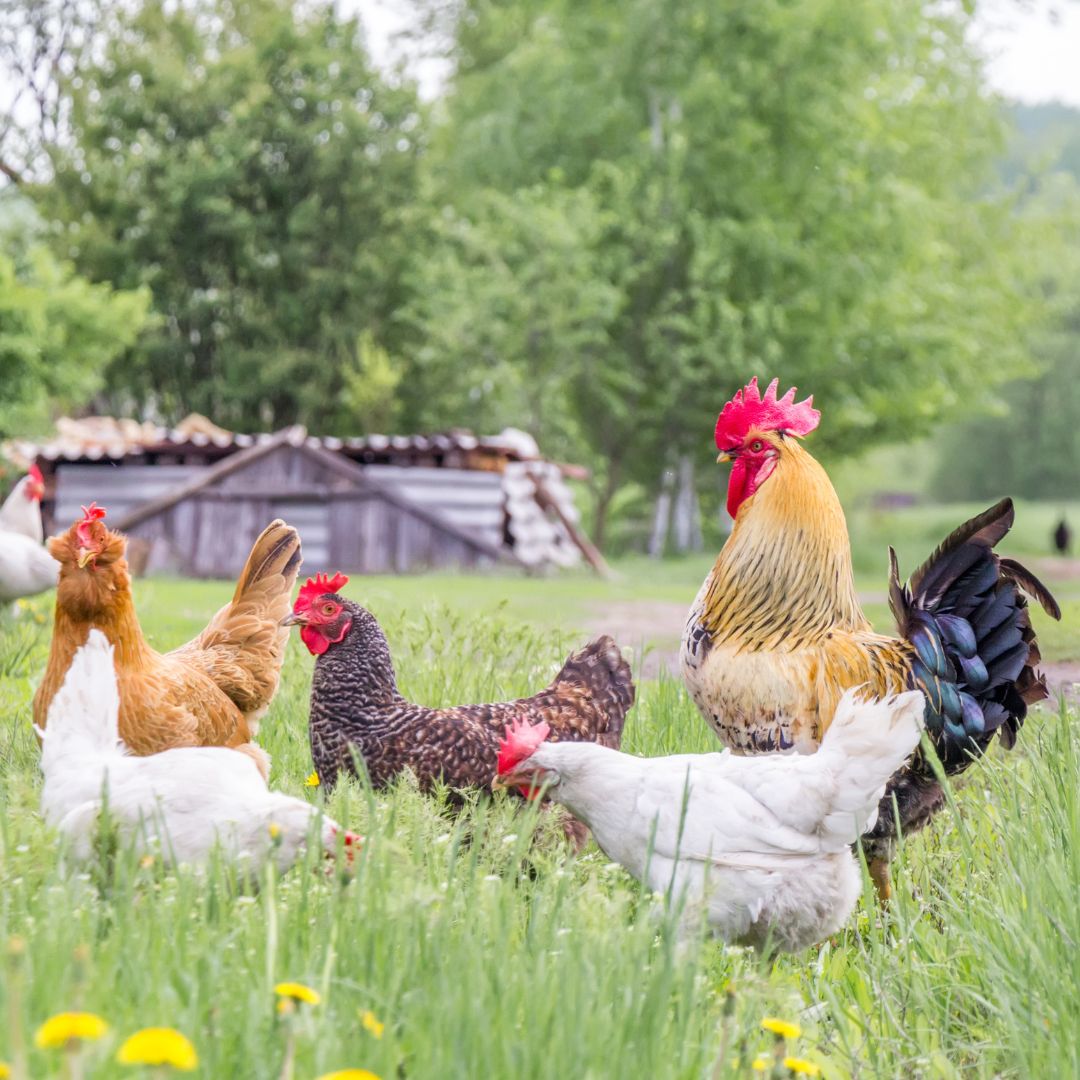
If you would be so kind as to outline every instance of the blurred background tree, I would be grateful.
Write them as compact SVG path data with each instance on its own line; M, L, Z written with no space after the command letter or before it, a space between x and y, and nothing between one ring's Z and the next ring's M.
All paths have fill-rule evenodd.
M38 209L54 264L123 298L148 289L154 317L126 325L99 373L67 401L173 421L192 408L240 430L303 422L322 433L355 434L397 424L405 430L528 428L548 453L590 466L596 538L644 545L652 507L676 473L713 519L721 488L718 470L703 470L717 408L753 374L799 385L827 410L814 450L836 459L918 439L935 497L1074 492L1080 411L1075 344L1080 331L1077 194L1062 177L1080 161L1076 111L1006 109L990 92L970 34L978 5L766 0L748 6L682 0L409 0L414 27L450 64L449 79L432 105L422 105L405 70L375 66L358 21L321 0L298 7L283 0L102 0L0 0L0 60L24 91L0 133L0 173Z

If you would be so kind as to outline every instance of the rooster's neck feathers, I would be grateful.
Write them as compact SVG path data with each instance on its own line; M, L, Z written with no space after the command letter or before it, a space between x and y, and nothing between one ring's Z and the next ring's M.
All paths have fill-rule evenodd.
M854 630L869 629L855 590L847 527L842 507L825 471L807 451L790 439L784 443L774 472L739 510L732 533L716 560L702 617L714 643L733 642L751 649L797 649L838 628ZM776 620L777 610L790 611L790 619Z

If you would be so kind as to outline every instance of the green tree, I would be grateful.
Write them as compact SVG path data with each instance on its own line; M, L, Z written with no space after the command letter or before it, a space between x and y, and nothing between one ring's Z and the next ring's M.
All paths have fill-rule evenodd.
M67 134L50 145L52 177L35 191L61 254L94 280L150 289L159 321L106 376L106 392L119 407L135 400L169 418L195 408L237 428L307 421L324 430L356 430L342 394L347 373L356 369L361 334L382 347L393 346L391 314L400 306L423 125L413 90L376 74L367 56L357 20L339 18L331 4L308 4L301 13L285 0L196 0L182 5L152 0L133 8L113 7L100 57L63 81Z
M93 284L75 274L71 266L57 261L46 247L4 229L4 253L0 254L0 438L41 434L60 411L81 408L100 390L107 365L133 344L146 322L150 299L147 290L121 291L104 284Z
M814 446L839 453L926 432L944 416L985 400L1027 361L1020 331L1030 313L1018 268L1018 226L1007 201L986 194L1000 139L1000 120L966 36L972 13L962 7L818 0L729 5L700 0L464 0L451 27L456 71L432 154L442 198L470 221L490 189L533 206L552 186L589 195L600 221L588 240L591 261L616 296L611 318L574 371L565 407L591 448L599 475L598 531L620 485L635 480L655 491L662 469L686 452L704 460L716 411L751 374L780 377L813 393L827 414ZM494 324L514 314L492 309L473 312Z

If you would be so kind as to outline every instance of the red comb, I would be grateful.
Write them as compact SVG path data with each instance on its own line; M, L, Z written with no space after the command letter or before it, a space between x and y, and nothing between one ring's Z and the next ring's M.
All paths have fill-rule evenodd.
M35 461L29 468L28 474L34 482L40 485L44 485L44 479L40 469Z
M76 526L76 535L80 544L84 547L89 547L92 541L89 531L91 525L106 517L106 510L92 502L89 507L85 506L81 507L84 517Z
M293 610L295 612L307 611L318 597L325 594L338 592L348 583L349 578L341 573L337 573L331 578L324 574L318 574L313 578L309 578L299 591Z
M523 718L506 727L506 736L500 742L497 767L499 776L509 772L535 752L546 739L551 731L549 725L542 721L535 726L529 725Z
M737 392L720 413L715 430L716 446L723 451L738 447L752 427L763 431L776 430L803 437L816 428L820 420L820 412L812 407L812 395L802 402L795 403L795 387L791 388L781 399L777 398L778 379L773 379L762 398L755 376L745 388Z

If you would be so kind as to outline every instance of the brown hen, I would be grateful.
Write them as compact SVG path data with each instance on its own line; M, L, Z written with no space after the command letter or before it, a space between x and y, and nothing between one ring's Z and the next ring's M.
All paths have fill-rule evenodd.
M301 546L297 532L280 520L273 521L256 540L229 604L220 610L196 639L170 653L158 653L146 642L135 611L126 557L126 538L104 526L105 511L92 505L67 532L49 539L48 550L60 564L53 638L47 669L33 701L34 723L44 729L50 702L62 684L76 650L86 642L90 628L99 627L114 646L120 696L119 735L135 755L146 755L177 747L220 746L235 748L251 756L265 776L269 773L269 757L251 741L277 689L288 633L280 624L289 611L291 595L301 561Z

